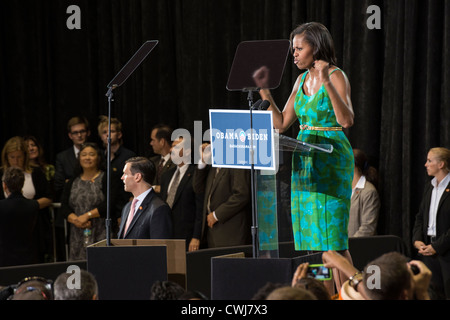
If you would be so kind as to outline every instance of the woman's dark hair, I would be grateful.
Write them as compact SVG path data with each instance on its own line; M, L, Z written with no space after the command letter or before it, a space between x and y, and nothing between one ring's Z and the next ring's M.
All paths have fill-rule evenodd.
M185 289L180 285L174 282L170 281L156 281L151 287L150 300L177 300L184 292L185 294Z
M40 142L35 136L29 135L27 135L23 137L24 141L28 144L28 141L31 140L35 144L38 149L38 153L39 153L37 160L36 158L36 163L41 167L43 167L48 164L47 163L46 158L45 160L44 150L41 143Z
M308 22L300 25L293 30L290 35L290 40L292 45L293 40L296 35L304 35L304 39L313 49L313 55L315 60L323 60L333 65L337 65L337 61L335 53L334 42L330 33L328 29L324 25L317 22Z
M358 168L365 177L366 177L367 181L371 182L375 187L377 190L378 188L378 173L376 169L372 166L370 166L369 161L367 156L362 150L358 149L353 149L354 158L355 162L355 168Z
M104 155L103 153L96 143L92 142L87 142L83 144L82 144L80 148L80 155L82 151L88 147L89 147L93 148L96 152L98 156L98 169L104 171L105 171L105 166ZM76 176L80 175L83 171L79 160L75 169L75 176Z
M301 278L303 279L299 279L295 285L295 287L303 288L309 291L315 295L318 300L330 300L332 299L328 291L322 282L318 280L310 278Z
M178 300L208 300L208 298L201 292L194 290L188 290L186 291L178 297Z

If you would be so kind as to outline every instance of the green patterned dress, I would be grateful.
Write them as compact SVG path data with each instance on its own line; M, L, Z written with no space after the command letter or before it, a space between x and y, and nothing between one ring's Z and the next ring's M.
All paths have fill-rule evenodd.
M315 152L305 153L294 153L292 161L291 192L291 210L295 250L315 250L320 251L348 249L348 219L350 207L354 162L352 148L343 131L300 130L297 139L312 144L330 144L334 147L332 154ZM302 88L305 79L308 72L304 72L295 101L295 110L301 126L306 125L312 127L339 127L328 93L323 85L317 93L311 96L305 95ZM334 72L340 69L335 69L330 74Z

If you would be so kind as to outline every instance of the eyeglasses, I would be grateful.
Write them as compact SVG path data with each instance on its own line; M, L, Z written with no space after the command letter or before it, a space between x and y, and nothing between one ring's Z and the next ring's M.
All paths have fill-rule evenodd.
M87 133L87 130L83 129L84 130L74 131L70 133L73 135L82 135Z

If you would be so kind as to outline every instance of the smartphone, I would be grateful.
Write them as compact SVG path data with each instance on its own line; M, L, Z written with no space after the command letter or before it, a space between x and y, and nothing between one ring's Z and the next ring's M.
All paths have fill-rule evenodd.
M313 278L320 281L331 280L332 276L332 270L328 268L324 267L324 265L322 264L312 264L314 265L309 265L307 272L307 277L309 278Z

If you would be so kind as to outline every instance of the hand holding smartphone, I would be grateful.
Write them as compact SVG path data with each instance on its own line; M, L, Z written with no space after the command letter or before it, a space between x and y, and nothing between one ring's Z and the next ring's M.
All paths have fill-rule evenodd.
M313 278L320 281L331 280L332 278L332 270L328 268L324 267L324 265L322 264L312 264L314 265L309 265L307 272L307 277L309 278Z

